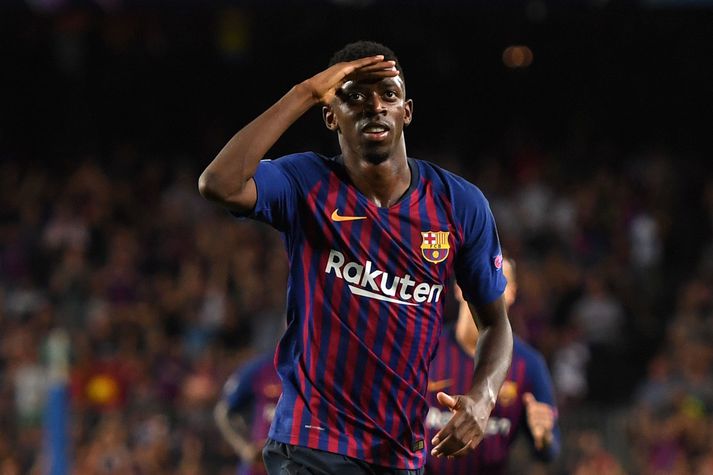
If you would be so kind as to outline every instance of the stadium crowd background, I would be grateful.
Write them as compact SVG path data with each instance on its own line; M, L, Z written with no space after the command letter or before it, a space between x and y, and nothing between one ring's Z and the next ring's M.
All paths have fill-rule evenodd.
M520 293L510 315L516 331L546 355L558 394L565 452L549 470L529 464L527 454L516 449L513 462L519 473L590 473L713 474L713 176L709 171L713 70L708 59L713 51L711 11L647 10L633 4L564 6L542 2L515 2L506 8L467 8L456 3L434 8L330 6L315 2L304 7L199 7L183 1L180 7L122 7L118 1L51 8L55 2L35 2L35 10L16 4L0 13L0 48L4 70L0 78L0 474L41 473L48 335L57 326L68 330L71 341L71 457L75 474L235 473L236 458L217 432L211 413L225 378L248 356L272 349L282 328L286 267L280 236L262 225L235 219L201 199L197 191L197 175L232 133L295 83L322 69L332 51L355 38L382 40L399 54L415 106L415 122L407 131L410 155L430 160L469 178L489 196L505 250L518 262ZM294 150L337 150L315 110L289 131L271 156ZM509 45L528 45L535 57L530 67L510 69L500 59Z

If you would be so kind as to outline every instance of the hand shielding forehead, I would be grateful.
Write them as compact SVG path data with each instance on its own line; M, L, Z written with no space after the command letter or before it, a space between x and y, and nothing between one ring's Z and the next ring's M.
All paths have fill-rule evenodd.
M379 82L387 83L392 82L396 83L401 89L405 91L405 83L399 75L394 77L382 78L375 78L371 80L367 77L362 79L354 80L348 80L343 83L340 89L344 91L361 83L373 84Z

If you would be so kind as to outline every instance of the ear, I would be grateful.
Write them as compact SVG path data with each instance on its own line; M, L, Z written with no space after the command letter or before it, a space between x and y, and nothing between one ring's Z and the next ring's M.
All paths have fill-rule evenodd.
M411 123L413 116L413 100L409 99L404 102L404 125L407 126Z
M336 115L333 110L331 105L325 105L322 109L322 113L323 119L327 128L332 131L338 131L339 129L337 121Z

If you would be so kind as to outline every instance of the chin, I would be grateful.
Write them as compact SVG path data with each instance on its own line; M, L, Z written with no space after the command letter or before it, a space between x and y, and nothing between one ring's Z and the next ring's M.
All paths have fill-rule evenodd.
M385 153L367 153L363 156L368 162L376 165L380 164L387 160L389 158L389 154Z
M391 150L387 147L385 147L381 144L374 146L368 146L364 147L363 152L363 158L370 163L377 165L387 160L390 156Z

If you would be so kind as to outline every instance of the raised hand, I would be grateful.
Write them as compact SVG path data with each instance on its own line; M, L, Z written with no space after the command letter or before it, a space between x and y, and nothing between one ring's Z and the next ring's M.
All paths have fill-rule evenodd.
M384 55L378 55L347 62L336 63L327 69L304 81L299 85L307 89L316 102L325 105L330 103L334 97L337 91L346 81L367 78L379 79L389 77L394 77L399 75L399 71L395 68L395 61L384 61Z
M537 450L542 450L551 444L553 436L554 418L555 420L553 407L545 403L538 402L532 393L525 393L523 396L523 402L525 406L527 423L534 440L535 446Z
M438 402L453 412L453 416L444 428L439 431L431 441L433 446L431 454L436 457L446 456L451 457L460 456L475 448L483 438L490 413L490 409L485 404L479 404L474 398L464 395L451 396L440 391L437 395Z

